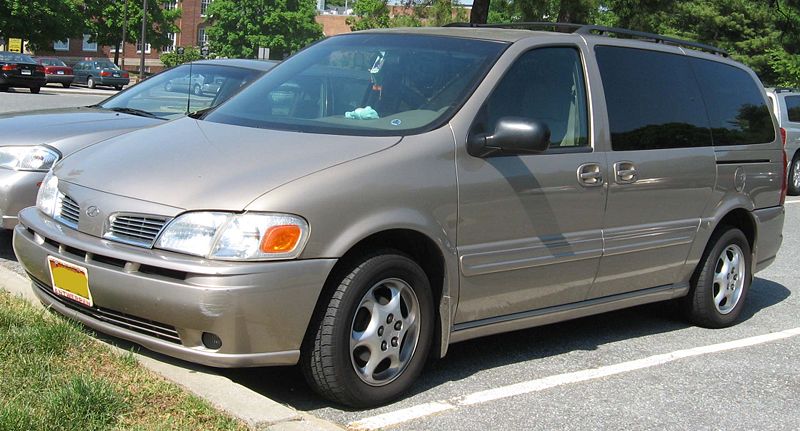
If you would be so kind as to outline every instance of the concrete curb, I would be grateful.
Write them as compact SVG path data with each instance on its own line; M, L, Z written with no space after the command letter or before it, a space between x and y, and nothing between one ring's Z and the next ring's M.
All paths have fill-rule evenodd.
M45 86L40 89L44 93L58 94L79 95L85 95L102 96L111 97L119 92L115 90L95 90L87 88L79 87L70 88L56 87ZM124 87L128 89L128 86Z
M250 429L276 431L309 431L313 430L340 431L345 429L335 424L319 419L278 403L204 367L191 368L185 364L178 364L170 359L143 349L142 351L134 354L140 364L159 375L175 383L220 409L245 422ZM0 267L0 288L29 301L38 307L43 307L34 294L28 280L6 268ZM106 343L112 348L121 352L129 351L114 344L116 340L105 339Z

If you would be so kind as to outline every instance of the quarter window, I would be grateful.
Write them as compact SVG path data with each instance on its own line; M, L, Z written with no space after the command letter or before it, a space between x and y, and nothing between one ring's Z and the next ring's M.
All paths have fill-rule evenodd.
M800 123L800 96L788 96L785 98L786 106L787 106L788 120L792 122L796 122Z
M639 49L604 46L598 46L595 50L607 103L612 147L613 151L643 150L711 146L712 142L707 116L696 80L685 56Z
M758 87L749 73L735 66L707 60L692 58L691 63L697 77L707 108L715 145L741 145L767 143L775 140L775 131L771 116L762 92Z
M476 125L478 133L484 132L489 133L494 130L499 119L506 117L520 117L545 123L551 131L551 139L550 148L572 148L588 146L588 119L583 70L579 53L577 49L566 47L553 47L536 49L523 54L509 70L495 89L483 109Z

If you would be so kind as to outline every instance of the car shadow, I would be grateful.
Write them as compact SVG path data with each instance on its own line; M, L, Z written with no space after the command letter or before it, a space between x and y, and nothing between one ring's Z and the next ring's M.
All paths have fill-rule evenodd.
M518 363L562 354L573 351L592 351L605 344L684 329L691 326L682 315L674 302L661 302L540 327L481 338L451 345L445 358L431 363L405 398L411 397L446 383L465 379L479 372ZM326 408L351 411L327 401L314 393L305 382L299 367L277 367L224 370L219 372L234 381L268 397L302 411L311 411ZM773 281L755 278L740 320L749 320L761 311L783 301L791 295L789 289Z
M30 94L38 96L52 96L55 95L51 93L41 92L37 94L32 93L26 88L9 88L5 91L9 93ZM48 87L40 87L45 89Z
M13 232L12 230L0 229L0 259L17 262L17 260L13 250L12 244Z

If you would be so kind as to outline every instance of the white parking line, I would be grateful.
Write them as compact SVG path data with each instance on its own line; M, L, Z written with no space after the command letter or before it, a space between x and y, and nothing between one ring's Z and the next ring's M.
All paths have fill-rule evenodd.
M800 200L787 200L786 199L785 204L796 204L800 203Z
M354 430L375 430L399 424L457 408L461 406L468 406L539 391L559 386L586 381L656 366L686 358L726 351L780 340L800 335L800 327L778 332L716 344L681 350L617 364L547 377L474 393L445 401L426 403L395 411L362 419L348 424L348 428Z

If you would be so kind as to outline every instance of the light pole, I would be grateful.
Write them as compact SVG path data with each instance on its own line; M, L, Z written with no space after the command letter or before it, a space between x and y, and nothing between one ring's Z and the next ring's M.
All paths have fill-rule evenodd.
M125 70L125 50L126 38L127 22L128 4L128 0L124 0L123 22L122 29L122 40L120 48L122 57L121 62L121 69Z
M142 81L144 79L145 57L146 34L147 12L147 0L143 0L143 11L141 33L140 39L141 45L141 49L139 77L139 81Z

